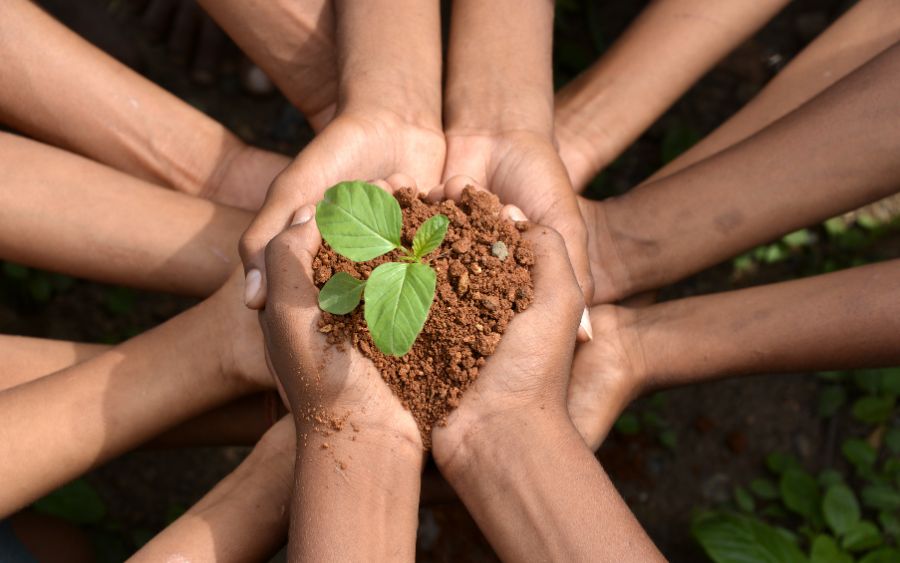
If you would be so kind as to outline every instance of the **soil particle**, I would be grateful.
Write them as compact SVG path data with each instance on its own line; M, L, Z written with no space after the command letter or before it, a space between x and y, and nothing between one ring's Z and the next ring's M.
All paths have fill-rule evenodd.
M432 426L444 424L447 416L458 404L463 392L474 382L485 359L495 351L505 330L515 314L528 308L534 298L530 267L535 262L531 244L520 235L527 225L499 218L500 202L493 194L466 188L459 202L427 203L411 189L400 189L395 195L401 206L404 220L402 243L408 247L420 223L441 212L451 220L442 246L426 258L437 272L437 289L428 320L410 352L399 358L384 355L375 347L364 321L363 304L349 315L333 315L323 311L318 330L326 334L329 343L338 346L349 341L374 363L391 389L416 419L426 448L430 448ZM315 281L320 288L336 272L345 272L360 279L366 279L377 265L398 259L400 253L396 251L367 262L354 263L337 254L324 241L313 263ZM501 259L496 251L498 241L513 260Z

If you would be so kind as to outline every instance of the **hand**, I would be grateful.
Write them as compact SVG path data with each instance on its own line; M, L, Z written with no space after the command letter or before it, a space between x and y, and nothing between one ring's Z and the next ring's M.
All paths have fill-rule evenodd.
M233 148L223 152L216 164L216 168L207 180L199 196L219 203L255 212L262 206L269 188L273 181L290 163L290 157L251 146L235 140Z
M567 406L570 418L586 443L593 452L597 450L607 435L614 422L629 403L642 394L646 386L646 370L643 351L639 340L633 310L610 305L592 307L590 311L594 337L592 341L579 345L575 354L569 385Z
M606 209L617 202L613 197L600 202L578 196L577 200L587 231L587 249L594 290L593 300L589 302L591 306L614 302L632 296L632 281L627 268L627 256L624 256L607 222ZM648 252L654 249L648 248Z
M583 297L567 257L565 243L560 235L547 227L534 225L522 235L534 244L535 262L532 273L535 295L532 305L513 319L496 350L481 369L477 380L464 394L457 409L450 414L445 427L436 427L433 431L433 454L442 472L449 468L459 453L469 451L472 441L493 434L490 429L510 420L534 425L546 420L571 427L565 407L566 392L575 343L575 336L583 310Z
M401 171L411 175L410 184L429 188L439 182L444 159L445 147L443 135L439 131L407 123L391 114L360 114L344 112L333 120L300 154L294 161L275 181L270 189L264 206L241 239L240 250L247 274L244 300L250 308L260 309L266 301L267 277L264 256L265 245L288 225L297 210L320 199L327 188L343 180L356 179L388 178Z
M213 353L220 359L222 375L231 378L237 378L249 387L248 392L274 388L275 382L266 364L263 337L256 314L242 305L241 298L243 288L241 270L236 270L221 288L200 305L205 312L206 319L198 330L209 330L212 334L211 340L216 347Z
M371 361L350 345L340 349L327 343L325 335L317 330L320 313L317 299L318 291L312 278L312 261L321 243L321 238L315 225L313 205L298 210L299 221L272 240L266 248L266 266L269 273L269 299L260 316L266 343L267 356L299 428L315 429L317 423L327 427L330 422L348 420L357 429L400 438L422 450L422 441L414 419L393 394Z
M499 196L502 202L518 206L529 219L553 228L562 235L586 303L593 302L594 282L588 257L588 233L565 169L549 138L541 134L524 131L492 133L488 132L460 132L448 131L447 136L447 160L444 171L444 181L453 184L481 184Z

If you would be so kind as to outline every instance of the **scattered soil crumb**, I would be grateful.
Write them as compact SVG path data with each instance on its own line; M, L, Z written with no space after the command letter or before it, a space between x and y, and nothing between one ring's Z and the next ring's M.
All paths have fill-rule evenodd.
M410 352L401 358L385 356L375 347L364 321L363 304L349 315L333 315L323 311L318 326L331 344L339 347L348 341L373 361L386 382L417 421L426 449L430 449L432 427L445 424L447 415L458 405L463 392L476 380L479 369L495 350L514 315L528 308L534 296L530 269L534 262L533 247L521 235L528 225L499 218L500 202L494 194L469 188L465 188L460 202L428 203L411 189L405 188L395 194L403 213L402 243L408 247L419 224L439 213L446 215L450 223L445 241L428 258L437 273L437 291L428 320ZM399 250L363 263L354 263L337 254L324 241L313 263L315 281L320 288L336 272L345 272L359 279L367 279L373 269L382 263L398 260Z

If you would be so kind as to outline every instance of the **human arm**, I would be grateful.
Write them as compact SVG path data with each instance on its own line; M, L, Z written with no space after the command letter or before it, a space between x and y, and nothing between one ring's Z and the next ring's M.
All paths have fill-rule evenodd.
M272 381L266 369L256 317L239 303L240 279L234 278L208 300L132 340L74 366L0 392L0 472L5 482L16 484L0 490L0 514L8 514L88 470L197 415L243 395L266 389Z
M0 51L5 62L0 71L0 121L31 136L76 152L138 177L191 194L254 210L261 204L270 182L290 161L286 157L247 146L223 126L131 70L79 37L27 0L12 0L4 4L4 16L0 22Z
M333 0L320 0L301 2L282 0L262 2L199 0L202 6L253 61L263 69L295 107L301 111L314 129L319 132L333 117L336 109L337 79Z
M662 559L570 422L566 410L566 387L583 301L559 234L534 224L523 236L534 244L535 264L532 271L535 299L531 306L513 319L495 351L480 370L477 381L463 394L458 408L449 415L446 426L433 429L434 459L501 558L509 561L538 560L566 561L597 560L611 561L628 560L651 561Z
M305 204L317 201L330 186L345 180L387 178L399 173L408 175L410 187L420 186L427 190L439 182L445 151L444 138L441 128L441 60L439 4L436 0L376 0L367 2L339 1L334 3L337 30L338 94L336 117L298 156L272 185L265 204L241 239L240 251L247 274L247 303L255 309L265 303L266 279L264 252L266 244L289 224L295 212Z
M179 560L196 561L216 561L220 563L265 560L273 555L283 543L288 528L289 506L291 501L295 435L292 420L286 416L266 433L245 460L190 509L134 554L130 562Z
M158 187L73 154L11 134L0 134L0 258L26 265L99 281L146 289L205 297L220 287L239 262L236 249L240 234L251 218L247 212Z
M591 259L598 289L594 303L614 301L645 290L659 288L767 241L894 193L900 186L900 162L894 157L900 149L900 134L891 125L900 112L900 102L893 93L893 85L900 74L900 45L895 45L794 111L744 141L675 174L641 186L620 197L597 202L581 201L591 232Z
M443 178L446 183L479 184L498 195L503 203L516 205L532 220L551 226L562 234L587 301L591 299L593 288L587 256L586 230L564 166L553 144L552 38L553 22L553 3L547 0L481 2L477 0L458 0L453 3L448 52L444 110L447 156Z
M576 190L580 191L603 168L614 160L665 111L722 58L754 33L787 4L788 0L713 2L706 0L657 0L650 3L599 60L558 92L555 101L555 131L560 154Z
M414 419L388 387L371 361L354 348L329 345L324 335L316 329L320 314L311 263L322 241L313 220L314 206L305 206L297 214L301 218L267 245L266 260L270 276L269 297L260 316L270 362L293 414L297 433L297 452L288 554L290 560L412 560L415 553L415 534L423 458L422 439Z
M736 376L765 373L787 373L889 366L900 364L900 281L900 259L798 280L671 301L635 309L609 305L595 307L591 310L597 337L580 348L576 354L569 393L569 414L590 446L596 450L623 408L634 398L648 391Z

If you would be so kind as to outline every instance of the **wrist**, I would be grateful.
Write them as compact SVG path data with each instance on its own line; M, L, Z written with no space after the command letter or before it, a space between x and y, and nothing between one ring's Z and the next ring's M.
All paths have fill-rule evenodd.
M630 255L626 253L621 240L621 231L617 223L622 213L620 198L608 198L602 201L594 201L579 197L579 206L589 230L588 254L594 279L595 290L593 304L600 304L616 302L634 294L638 288L631 270Z
M506 83L494 83L488 81L483 83L471 82L447 88L444 106L445 130L448 134L490 136L496 136L513 132L529 132L553 143L553 103L552 92L545 92L543 88L525 86L512 88Z
M536 406L532 408L497 410L487 413L457 412L452 414L447 426L433 431L433 457L441 472L454 488L471 473L484 467L486 461L516 455L517 448L534 447L535 443L546 442L572 431L580 442L577 432L572 425L564 408Z

